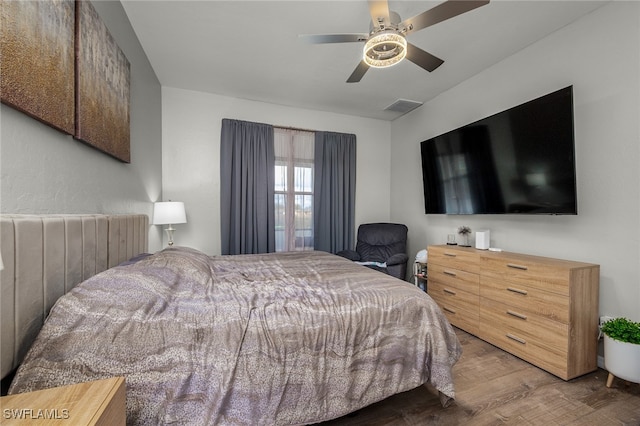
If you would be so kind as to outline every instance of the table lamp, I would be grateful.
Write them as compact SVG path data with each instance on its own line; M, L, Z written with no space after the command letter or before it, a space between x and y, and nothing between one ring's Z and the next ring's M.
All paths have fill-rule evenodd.
M173 246L173 232L175 231L174 224L178 224L187 223L184 202L177 202L169 201L167 202L158 202L154 203L153 225L168 225L166 229L168 236L168 245Z

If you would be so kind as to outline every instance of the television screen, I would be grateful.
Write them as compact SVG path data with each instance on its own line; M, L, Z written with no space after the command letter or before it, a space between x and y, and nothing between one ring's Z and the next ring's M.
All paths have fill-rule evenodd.
M422 142L421 149L425 212L431 214L577 214L573 114L573 90L571 86Z

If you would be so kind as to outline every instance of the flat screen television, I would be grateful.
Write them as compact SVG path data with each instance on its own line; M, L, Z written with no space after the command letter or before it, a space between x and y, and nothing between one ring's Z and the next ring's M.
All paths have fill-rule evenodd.
M577 208L573 111L573 86L565 88L422 142L421 150L425 213L430 214L534 214L577 215Z

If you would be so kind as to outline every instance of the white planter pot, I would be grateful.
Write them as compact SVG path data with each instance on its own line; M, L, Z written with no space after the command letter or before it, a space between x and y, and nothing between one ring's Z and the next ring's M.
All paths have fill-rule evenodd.
M640 383L640 345L618 341L604 335L604 362L606 370L618 378L635 383Z

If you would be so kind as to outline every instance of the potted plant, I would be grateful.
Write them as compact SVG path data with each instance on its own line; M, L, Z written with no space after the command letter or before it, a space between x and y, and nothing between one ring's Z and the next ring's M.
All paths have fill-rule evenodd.
M604 355L605 369L609 372L609 376L607 380L607 387L611 387L614 377L617 377L630 382L640 383L640 323L632 321L626 318L617 318L604 322L601 327L601 330L604 335Z
M468 241L468 237L471 232L471 228L467 226L460 226L458 229L458 233L461 237L461 242L460 246L469 247Z

